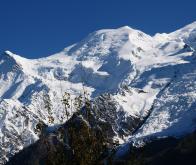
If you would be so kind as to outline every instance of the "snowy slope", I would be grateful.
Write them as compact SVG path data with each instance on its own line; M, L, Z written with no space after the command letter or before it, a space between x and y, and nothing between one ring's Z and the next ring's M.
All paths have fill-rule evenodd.
M132 140L139 139L149 136L156 136L179 135L194 130L196 125L195 121L196 115L195 99L196 87L195 80L196 74L195 55L194 51L196 47L196 24L195 22L170 34L157 34L152 37L140 31L126 26L118 29L110 29L97 31L92 33L80 42L66 48L61 52L45 58L35 59L26 59L7 51L0 55L0 144L0 161L4 162L8 157L24 147L34 142L38 137L35 132L35 127L38 122L42 121L50 125L63 123L66 119L64 109L61 100L65 91L70 93L73 98L83 93L84 89L89 93L89 97L94 98L105 93L110 93L117 106L117 111L123 111L127 117L132 117L140 119L143 123L136 129L134 135L131 136ZM49 113L45 107L44 98L46 95L50 98L52 115L54 118L54 123L49 123ZM73 104L69 110L71 115L75 108ZM122 138L117 136L121 142L130 136Z

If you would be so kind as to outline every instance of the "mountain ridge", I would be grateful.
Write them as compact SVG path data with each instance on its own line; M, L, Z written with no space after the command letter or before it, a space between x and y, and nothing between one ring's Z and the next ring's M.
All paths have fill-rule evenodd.
M107 110L108 105L107 101L108 97L101 97L105 94L111 94L112 105L108 111L104 111L106 117L114 110L114 123L110 122L111 126L114 131L113 139L117 139L122 143L127 142L129 139L139 144L148 136L175 136L176 130L182 123L181 118L184 118L187 126L183 128L188 132L192 132L195 126L194 122L196 108L194 103L196 98L194 94L196 90L195 77L196 73L195 62L195 54L196 26L195 22L181 29L168 34L159 34L152 37L142 32L126 26L118 29L113 29L101 30L92 33L80 42L66 48L61 52L48 57L36 59L27 59L19 56L7 51L0 57L0 81L1 85L0 90L0 135L1 157L0 162L5 162L9 157L25 147L33 143L39 138L34 129L40 121L51 126L61 124L66 121L64 105L62 103L62 99L65 92L70 94L70 102L71 106L68 109L70 116L74 113L75 106L71 102L78 96L83 95L84 91L89 94L89 99L96 101L105 98L106 102L97 101L98 108L103 104ZM45 105L46 103L45 96L50 100L50 112ZM130 129L137 129L133 136ZM51 123L51 116L55 120ZM103 117L106 122L110 117L107 118ZM103 107L98 110L102 113ZM143 123L139 128L136 125ZM173 107L169 107L170 103ZM126 128L133 124L130 128ZM122 131L122 135L118 133Z

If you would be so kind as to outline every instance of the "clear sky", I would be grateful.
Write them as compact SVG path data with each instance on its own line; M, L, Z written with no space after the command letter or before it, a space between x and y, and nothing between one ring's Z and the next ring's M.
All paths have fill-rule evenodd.
M60 51L64 48L84 38L89 33L99 29L108 28L117 28L126 25L139 29L147 33L152 35L158 32L170 32L179 28L196 20L196 0L0 0L0 51L8 50L28 58L36 58L50 55Z

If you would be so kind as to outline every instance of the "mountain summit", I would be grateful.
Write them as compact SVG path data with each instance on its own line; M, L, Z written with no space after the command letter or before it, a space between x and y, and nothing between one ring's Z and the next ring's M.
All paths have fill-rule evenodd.
M97 113L103 114L100 119L111 124L112 131L111 138L115 139L122 143L132 141L136 146L141 144L147 139L154 137L161 137L170 136L179 137L194 131L196 127L196 36L196 22L174 32L167 34L158 34L151 36L127 26L116 29L99 30L90 34L80 42L66 48L62 51L49 57L36 59L26 59L8 51L5 52L0 55L0 146L0 163L5 163L9 158L22 149L37 141L39 137L36 131L37 124L44 123L51 127L56 127L66 121L65 110L62 100L65 93L70 95L69 103L70 105L67 109L69 113L69 117L77 110L72 101L80 95L87 94L88 99L92 100L95 105L99 107Z

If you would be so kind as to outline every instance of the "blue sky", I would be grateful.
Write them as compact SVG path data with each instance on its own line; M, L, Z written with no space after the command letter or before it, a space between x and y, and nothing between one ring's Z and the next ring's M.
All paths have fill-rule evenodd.
M8 50L28 58L36 58L50 55L60 51L64 48L82 39L91 32L99 29L108 28L115 28L127 25L141 30L152 35L158 32L170 32L179 28L196 20L196 12L195 8L196 4L196 0L0 0L0 51Z

